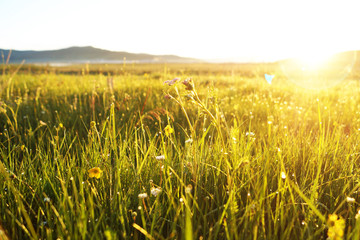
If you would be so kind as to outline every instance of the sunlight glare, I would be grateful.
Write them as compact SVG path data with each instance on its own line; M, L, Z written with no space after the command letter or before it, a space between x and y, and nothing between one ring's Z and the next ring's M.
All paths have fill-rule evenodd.
M333 54L334 53L331 53L323 51L313 51L309 53L304 53L297 57L297 59L299 62L303 67L302 71L303 70L313 70L318 68L324 65L330 59Z
M350 75L355 62L356 62L356 51L340 52L321 51L317 50L310 52L305 50L302 54L298 54L296 58L285 60L280 63L281 68L286 77L295 84L304 88L311 89L322 89L332 87L337 85Z

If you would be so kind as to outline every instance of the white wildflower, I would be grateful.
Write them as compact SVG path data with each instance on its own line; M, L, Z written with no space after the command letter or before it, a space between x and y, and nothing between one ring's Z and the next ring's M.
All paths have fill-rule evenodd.
M156 160L162 161L160 160L165 160L165 156L163 155L161 155L159 156L154 157L156 158Z
M357 215L356 213L355 219L359 219L360 217L360 210L358 210Z
M151 190L151 194L156 197L158 195L162 192L162 190L159 186L159 188L152 187Z
M191 184L187 185L185 189L185 193L190 194L191 194L193 188Z
M140 193L138 196L139 199L143 199L148 197L147 193Z
M253 132L246 132L246 136L250 136L251 137L255 136L255 133Z

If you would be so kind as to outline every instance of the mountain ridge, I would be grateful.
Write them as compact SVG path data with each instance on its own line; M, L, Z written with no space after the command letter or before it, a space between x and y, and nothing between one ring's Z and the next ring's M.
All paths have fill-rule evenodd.
M142 62L174 62L183 63L204 62L201 60L193 58L182 57L175 55L156 55L141 53L131 53L123 51L113 51L97 48L90 46L74 46L55 50L43 50L39 51L33 50L11 50L11 53L9 63L19 63L25 60L25 63L122 63L123 61ZM2 53L5 59L5 61L10 51L9 49L0 49L0 53Z

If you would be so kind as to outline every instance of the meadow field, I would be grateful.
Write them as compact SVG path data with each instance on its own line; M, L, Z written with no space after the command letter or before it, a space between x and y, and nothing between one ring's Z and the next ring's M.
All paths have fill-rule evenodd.
M355 68L341 83L330 88L312 89L301 88L284 76L276 64L124 64L117 65L35 66L28 65L20 66L3 64L0 79L0 225L2 239L261 239L360 239L360 145L360 81L359 68ZM263 77L265 73L276 74L271 85Z

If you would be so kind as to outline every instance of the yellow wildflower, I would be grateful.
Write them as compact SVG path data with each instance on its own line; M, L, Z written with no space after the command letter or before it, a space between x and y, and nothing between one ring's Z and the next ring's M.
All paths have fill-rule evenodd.
M343 238L345 225L345 221L343 218L339 217L335 214L329 214L329 216L327 222L328 228L328 232L327 234L329 239L334 240L342 240Z
M167 136L168 136L175 131L174 130L174 129L170 127L172 126L168 125L167 125L164 130L165 130L166 137Z
M102 172L103 172L99 167L95 167L91 169L89 171L88 169L89 176L90 178L94 178L94 177L98 179L100 178Z

